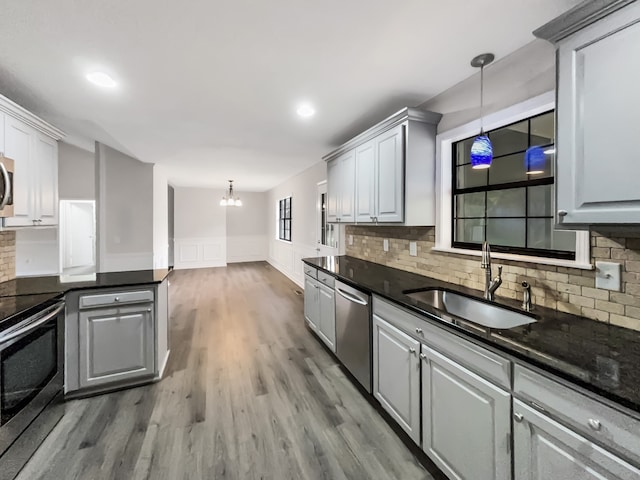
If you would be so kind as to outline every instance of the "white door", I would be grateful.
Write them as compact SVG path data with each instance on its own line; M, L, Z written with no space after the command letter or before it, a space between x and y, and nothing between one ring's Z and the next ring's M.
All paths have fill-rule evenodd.
M640 471L611 453L603 449L576 433L535 410L519 400L513 401L514 428L514 480L549 480L553 479L582 480L636 480L640 478Z
M404 126L400 125L382 134L376 138L376 187L376 216L379 222L403 222L404 216Z
M423 451L453 480L511 480L511 395L434 350L422 345L422 391Z
M374 395L383 407L408 434L416 444L420 444L420 362L418 358L420 343L391 325L378 316L373 314L373 353Z
M63 269L78 267L95 266L95 202L91 201L72 201L64 200L60 202L63 213L61 220L62 237L62 246L63 256L62 261Z
M376 215L375 206L375 148L374 141L370 141L356 148L355 155L356 174L355 175L355 196L356 222L361 223L369 223L373 222Z

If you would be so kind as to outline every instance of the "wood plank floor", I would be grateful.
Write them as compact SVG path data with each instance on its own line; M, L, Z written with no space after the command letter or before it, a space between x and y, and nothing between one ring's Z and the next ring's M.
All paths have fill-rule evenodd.
M376 479L433 479L376 411L360 394L329 354L303 324L303 298L295 294L296 285L266 263L233 264L228 267L174 272L171 281L171 356L165 377L160 383L66 403L66 415L21 472L19 480L52 479L149 479L153 480L206 479Z

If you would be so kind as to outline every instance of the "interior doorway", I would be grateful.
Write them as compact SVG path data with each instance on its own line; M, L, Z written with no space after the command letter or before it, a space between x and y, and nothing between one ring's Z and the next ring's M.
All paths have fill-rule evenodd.
M95 243L96 229L95 200L60 200L60 214L61 266L63 274L81 274L96 273L96 247Z

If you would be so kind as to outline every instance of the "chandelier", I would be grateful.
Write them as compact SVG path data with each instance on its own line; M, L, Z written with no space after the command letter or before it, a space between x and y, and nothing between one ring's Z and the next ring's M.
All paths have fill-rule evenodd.
M233 188L233 180L229 180L229 188L227 192L225 192L225 196L223 196L220 202L220 206L242 206L242 202L239 197L234 197Z

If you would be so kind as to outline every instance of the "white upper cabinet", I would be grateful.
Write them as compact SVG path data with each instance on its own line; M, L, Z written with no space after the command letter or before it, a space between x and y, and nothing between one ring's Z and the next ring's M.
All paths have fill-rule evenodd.
M405 108L349 141L323 158L327 161L328 205L328 222L365 223L402 223L410 226L435 224L435 143L436 127L442 115L415 109Z
M6 226L49 226L58 224L58 140L63 137L63 133L4 97L0 96L0 114L3 120L0 124L3 128L0 137L0 145L5 156L12 158L15 162L13 181L14 195L14 216L4 220Z
M600 0L582 4L533 33L557 44L557 174L557 224L569 227L594 224L640 223L640 192L637 181L640 176L640 163L638 159L637 131L640 124L640 97L637 92L640 81L640 56L637 49L640 44L640 2Z

